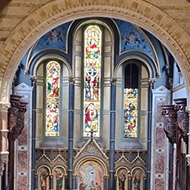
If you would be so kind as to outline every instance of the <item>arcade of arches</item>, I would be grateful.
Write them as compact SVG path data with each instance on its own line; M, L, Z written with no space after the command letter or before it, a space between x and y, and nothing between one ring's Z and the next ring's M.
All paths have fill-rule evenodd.
M190 190L190 155L189 98L190 26L188 18L190 11L190 2L183 0L171 2L132 0L127 1L97 0L93 2L86 0L56 0L52 1L48 0L36 1L13 0L0 2L0 68L1 72L0 77L0 142L0 185L1 189L18 190L109 190Z

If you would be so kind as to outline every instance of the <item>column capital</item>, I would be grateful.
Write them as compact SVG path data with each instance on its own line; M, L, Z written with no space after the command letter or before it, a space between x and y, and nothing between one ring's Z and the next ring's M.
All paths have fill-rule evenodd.
M73 77L69 77L69 82L70 84L74 84L75 82L75 78Z
M156 78L149 78L148 81L149 85L151 85L151 86L156 82Z
M0 102L0 112L8 112L8 110L10 106L10 102Z
M114 77L110 79L110 81L112 85L116 85L117 81L117 78Z
M30 78L30 80L34 83L38 82L37 81L37 76L31 75Z

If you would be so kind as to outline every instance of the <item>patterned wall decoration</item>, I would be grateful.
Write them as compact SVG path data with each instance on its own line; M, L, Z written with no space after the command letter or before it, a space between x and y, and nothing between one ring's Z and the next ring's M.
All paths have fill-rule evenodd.
M26 102L28 102L27 107L27 111L25 115L24 121L25 125L23 129L16 142L15 149L18 151L15 155L15 159L14 164L16 176L15 177L15 185L17 190L26 189L31 190L30 184L31 178L31 156L30 158L31 153L32 135L31 137L32 122L31 124L32 116L32 93L33 87L29 86L24 83L22 83L15 87L14 88L14 94L22 96L22 100Z
M169 174L168 170L167 163L169 163L169 142L166 137L163 129L164 123L164 118L161 113L162 107L163 105L167 105L170 104L170 90L167 89L163 86L161 86L153 90L153 101L152 106L153 104L152 111L152 136L151 165L151 185L150 189L159 190L167 190L169 186Z
M116 23L119 30L121 36L121 40L120 53L123 53L130 50L135 50L144 52L150 56L154 61L155 59L155 57L152 49L149 43L138 29L133 25L127 22L121 20L115 19L114 18L115 23Z
M66 23L61 25L55 28L54 28L45 34L41 37L36 45L36 46L33 52L33 55L37 53L38 51L49 48L54 48L59 49L66 52L67 50L66 42L67 38L67 34L69 27L71 23L72 22L68 22Z

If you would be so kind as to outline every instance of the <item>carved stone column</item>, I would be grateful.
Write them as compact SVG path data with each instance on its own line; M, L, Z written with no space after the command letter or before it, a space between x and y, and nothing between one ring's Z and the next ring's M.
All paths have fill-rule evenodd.
M9 103L5 103L1 102L0 105L0 177L2 176L4 169L5 165L8 161L8 156L9 152L7 150L7 135L8 131L7 126L7 117L8 109L10 105Z
M179 180L179 186L185 190L189 189L188 188L187 184L188 182L188 171L187 164L185 164L185 168L183 172L182 169L182 167L183 163L181 162L182 158L182 139L183 139L186 145L186 153L187 155L188 147L188 135L187 135L189 128L189 119L188 112L186 112L186 108L187 102L186 98L182 98L180 99L175 99L174 102L176 103L175 108L175 109L177 113L177 147L176 166L176 172L177 180ZM184 176L182 180L182 171Z
M8 135L9 143L9 152L10 150L9 159L9 166L8 170L9 174L9 184L10 190L13 190L14 188L14 143L15 141L21 133L24 127L24 114L26 111L26 107L27 103L26 102L22 102L21 99L23 97L16 95L11 95L10 101L11 105L11 106L9 109L8 115L8 119L9 137Z
M168 137L170 144L171 142L171 159L170 166L171 170L170 175L170 190L174 190L174 188L172 188L176 185L172 185L175 183L174 174L173 176L174 172L173 162L174 160L174 142L175 144L177 140L176 136L177 126L176 124L177 120L177 116L176 112L174 108L174 105L165 105L163 106L162 107L162 114L164 117L164 128L163 126L167 139Z

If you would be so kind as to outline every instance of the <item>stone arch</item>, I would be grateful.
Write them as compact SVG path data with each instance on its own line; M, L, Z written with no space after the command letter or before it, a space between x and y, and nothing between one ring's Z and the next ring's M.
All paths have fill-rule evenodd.
M142 0L127 0L129 1L121 0L117 1L111 0L98 0L94 1L84 0L64 0L66 1L59 0L55 0L43 6L31 14L20 23L14 30L5 42L0 55L1 74L0 78L1 88L1 93L0 102L9 102L9 95L13 78L19 62L27 49L31 46L31 44L41 36L48 30L62 23L78 18L96 17L98 16L116 18L129 21L147 30L157 37L171 52L179 63L186 80L187 94L190 89L188 78L188 75L190 71L189 63L190 59L190 37L174 20L161 10L150 4Z

